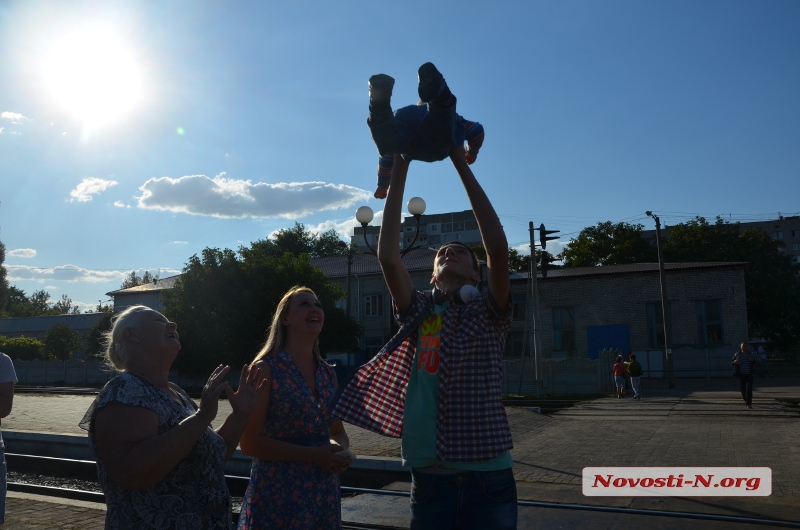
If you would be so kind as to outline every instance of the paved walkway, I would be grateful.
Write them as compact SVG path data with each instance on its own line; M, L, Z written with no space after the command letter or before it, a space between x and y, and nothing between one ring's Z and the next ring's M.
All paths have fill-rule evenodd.
M735 379L715 379L677 380L675 389L668 389L663 381L643 381L643 400L604 398L584 402L552 415L542 415L524 408L507 408L515 446L512 452L520 499L651 509L675 510L800 521L800 408L800 378L757 379L752 410L745 409ZM773 473L772 496L764 498L719 497L663 498L584 497L581 492L581 469L587 466L624 466L713 466L770 467ZM86 435L76 426L92 399L88 396L46 396L17 394L11 415L3 421L2 430ZM399 440L386 438L346 425L353 450L359 455L394 461L399 457ZM17 524L19 504L12 498L9 502L7 520ZM223 401L219 415L225 415L229 409ZM31 526L12 526L8 528L35 528ZM65 522L59 528L73 528Z

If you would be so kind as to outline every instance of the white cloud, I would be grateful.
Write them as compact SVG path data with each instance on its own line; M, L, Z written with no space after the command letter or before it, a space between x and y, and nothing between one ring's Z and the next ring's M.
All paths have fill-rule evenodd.
M176 241L172 241L172 244L183 245L188 244L188 241L174 240Z
M112 204L116 207L123 208L131 208L131 206L126 204L121 201L117 200L119 201L116 201Z
M346 185L321 182L256 183L246 180L227 179L223 173L212 179L204 175L192 175L174 179L169 177L151 178L140 187L142 194L138 199L138 206L142 208L226 218L256 218L279 217L292 219L318 211L346 208L368 199L372 195L368 191Z
M103 192L108 188L118 184L116 181L93 177L89 177L82 180L75 189L70 192L71 197L70 202L76 200L79 202L86 202L92 200L92 196Z
M21 258L32 258L36 256L38 252L34 249L26 248L21 248L19 249L14 249L8 252L7 251L7 256Z
M2 127L0 127L0 134L3 134L4 128Z
M23 114L8 111L4 111L0 114L0 118L10 120L14 123L19 123L23 120L29 119L22 115Z
M9 281L38 281L43 282L64 281L69 283L80 282L100 283L105 282L120 282L130 274L130 270L98 270L86 269L70 264L50 268L46 268L18 265L5 265ZM136 274L140 276L147 270L153 275L157 275L162 278L180 274L181 271L169 268L160 268L156 269L138 269Z

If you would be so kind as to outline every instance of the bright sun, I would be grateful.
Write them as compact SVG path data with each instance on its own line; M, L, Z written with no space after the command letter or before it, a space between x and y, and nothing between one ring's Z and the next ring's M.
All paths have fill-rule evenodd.
M130 52L110 33L98 31L84 31L72 35L62 41L45 61L44 72L48 88L61 104L83 121L86 126L95 127L113 120L130 110L141 96L142 85L138 69Z

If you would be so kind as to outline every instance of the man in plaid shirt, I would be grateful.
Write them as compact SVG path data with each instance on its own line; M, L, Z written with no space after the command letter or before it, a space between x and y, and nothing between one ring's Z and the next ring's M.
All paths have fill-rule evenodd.
M507 239L494 209L467 163L463 147L456 147L449 153L470 200L487 254L488 290L479 293L473 286L479 281L478 265L472 250L458 240L443 244L435 258L432 277L433 291L416 291L399 253L402 202L409 162L396 156L379 239L378 255L401 327L397 335L343 387L333 414L342 420L387 436L402 437L401 450L404 464L412 468L411 529L466 528L516 529L517 501L510 452L512 446L510 430L501 400L502 354L511 321Z

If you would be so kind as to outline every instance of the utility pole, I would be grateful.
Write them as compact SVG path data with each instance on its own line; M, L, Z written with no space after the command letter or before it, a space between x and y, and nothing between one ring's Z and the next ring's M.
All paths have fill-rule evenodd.
M529 348L531 344L534 358L534 373L537 391L537 398L539 391L540 369L539 364L540 346L539 325L540 318L539 311L539 300L537 272L535 250L534 229L532 220L529 224L531 254L530 271L530 277L532 309L532 336L529 336Z
M656 226L656 237L659 266L660 290L661 295L662 315L664 330L665 355L668 383L668 388L675 389L674 372L674 364L671 346L671 316L668 310L668 301L666 289L664 260L660 221L659 217L654 215L650 210L645 213L654 219Z

